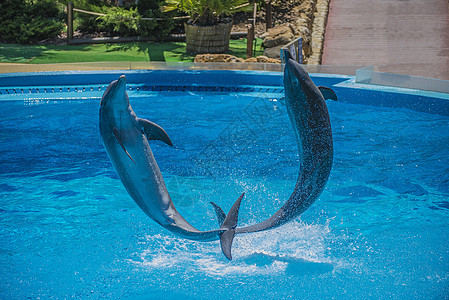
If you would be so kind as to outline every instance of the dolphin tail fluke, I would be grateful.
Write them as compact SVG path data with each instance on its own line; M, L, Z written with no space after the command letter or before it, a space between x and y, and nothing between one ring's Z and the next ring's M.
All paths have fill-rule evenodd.
M220 238L220 242L222 251L225 256L228 260L232 260L232 256L231 251L232 243L235 236L235 229L231 229L224 232Z
M235 229L237 226L239 209L240 205L245 193L243 193L236 201L232 207L224 220L221 225L220 229L226 229L226 231L222 234L220 238L220 242L223 254L230 260L232 260L231 250L232 244L235 234ZM219 223L224 213L222 215L222 209L215 204L213 204L218 216Z
M220 227L223 225L225 218L226 220L226 215L221 207L216 204L217 203L211 202L210 202L214 208L215 211L217 215L218 223Z

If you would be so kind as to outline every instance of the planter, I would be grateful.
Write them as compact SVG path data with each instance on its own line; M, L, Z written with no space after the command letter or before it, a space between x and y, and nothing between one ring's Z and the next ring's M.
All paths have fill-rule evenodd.
M186 52L191 54L208 53L223 53L227 52L229 48L229 44L230 36L232 25L232 21L227 23L223 23L211 26L201 26L195 25L185 24L186 41Z

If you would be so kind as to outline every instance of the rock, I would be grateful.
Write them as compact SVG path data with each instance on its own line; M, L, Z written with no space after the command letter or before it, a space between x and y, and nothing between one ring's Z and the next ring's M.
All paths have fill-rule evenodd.
M263 39L264 39L267 37L274 37L283 34L288 33L292 33L291 28L287 25L280 25L282 26L278 26L271 28L260 37Z
M267 32L260 36L263 40L263 44L265 48L264 55L269 58L280 59L280 51L286 44L299 37L303 37L303 62L306 63L309 61L313 63L320 60L324 36L324 32L329 4L329 0L312 0L308 1L300 0L296 0L293 7L289 7L289 11L290 17L288 23L280 24L268 30ZM249 62L256 62L256 59L252 58ZM314 57L318 55L318 59Z
M227 54L199 54L195 56L194 62L228 62L233 63L244 62L246 61L242 58Z
M298 9L300 12L304 12L305 13L308 15L313 14L316 5L316 1L304 1L299 5Z
M281 62L281 60L280 59L270 58L266 56L258 56L257 58L257 62L260 63L276 63L280 64Z
M226 54L199 54L195 56L194 62L223 62L234 63L238 62L257 63L280 63L282 62L278 59L270 58L266 56L263 56L253 57L246 60L243 59L232 55Z
M263 42L264 46L268 48L274 47L278 45L284 45L288 43L294 39L294 37L293 33L289 32L291 33L287 33L279 35L273 38L266 38Z
M301 36L302 36L304 40L309 39L311 35L311 34L310 30L308 26L304 26L304 24L298 22L294 24L293 23L291 27L293 28L294 35L298 37Z
M310 51L311 53L308 58L308 63L313 64L320 64L321 62L322 50L324 38L324 33L327 19L329 4L329 0L317 0L315 16L313 22L313 30L310 43L311 47Z
M273 63L280 64L281 62L281 60L280 59L270 58L266 56L260 56L256 57L252 57L247 59L246 62L249 63Z
M270 48L281 44L285 44L289 42L294 39L294 35L292 31L292 30L288 24L286 24L269 29L266 33L261 36L262 39L263 37L263 43L264 47Z
M308 29L309 27L306 21L302 19L299 19L294 22L295 23L290 23L290 26L294 35L297 36L305 29Z
M285 46L283 45L279 45L271 48L266 48L264 51L264 56L266 56L270 58L273 58L280 59L280 50Z
M245 62L250 63L257 63L258 61L256 57L252 57L247 59L246 58Z

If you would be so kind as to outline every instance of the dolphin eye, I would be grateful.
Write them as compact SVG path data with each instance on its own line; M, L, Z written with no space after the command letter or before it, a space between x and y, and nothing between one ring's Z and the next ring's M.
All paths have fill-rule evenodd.
M299 85L299 81L300 80L296 79L292 82L296 85Z

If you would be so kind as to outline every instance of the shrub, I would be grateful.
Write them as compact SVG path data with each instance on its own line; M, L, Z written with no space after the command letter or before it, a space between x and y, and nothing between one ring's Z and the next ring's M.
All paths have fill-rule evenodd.
M167 20L163 20L151 21L143 20L140 24L141 35L145 36L152 35L156 37L161 38L167 36L174 27L174 22L168 18L180 15L176 13L166 14L161 11L161 7L164 0L139 0L138 3L137 8L142 17L147 18L163 18Z
M180 11L190 16L190 23L202 26L207 26L216 24L222 22L223 20L227 20L227 17L237 12L246 10L252 6L246 6L247 0L166 0L163 10L166 12L176 10Z
M111 4L115 2L113 0L109 5L107 1L91 0L74 0L74 7L107 15L98 17L82 13L76 13L75 18L78 24L77 29L84 32L105 32L111 35L130 36L136 35L147 36L164 37L170 32L173 27L173 22L169 20L142 20L142 18L167 18L168 16L160 11L160 7L162 0L139 0L137 5L132 1L127 1L125 7L117 7ZM65 3L71 1L65 0Z
M0 2L0 39L6 42L25 44L33 43L58 36L61 32L63 28L63 16L60 12L55 1L47 0L34 1L32 0L8 0Z

